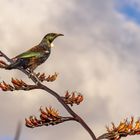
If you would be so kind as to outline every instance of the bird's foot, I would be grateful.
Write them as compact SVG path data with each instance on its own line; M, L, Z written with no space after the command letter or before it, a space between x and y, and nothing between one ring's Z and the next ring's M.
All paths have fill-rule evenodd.
M37 79L38 80L34 83L37 85L41 82Z
M32 74L34 73L29 73L28 77L30 78L35 75Z
M35 76L35 73L29 69L26 69L26 71L27 71L29 75L27 76L30 78L33 76Z
M35 84L37 85L41 82L40 81L37 76L35 72L32 71L32 72L29 70L27 70L29 74L28 77L31 78L33 76L36 80Z

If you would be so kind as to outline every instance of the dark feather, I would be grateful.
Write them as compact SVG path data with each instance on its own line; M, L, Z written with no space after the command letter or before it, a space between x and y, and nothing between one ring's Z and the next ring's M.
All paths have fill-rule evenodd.
M21 66L26 69L27 67L27 65L29 61L29 59L18 58L16 61L11 64L7 66L7 69L13 69L18 67L22 67Z

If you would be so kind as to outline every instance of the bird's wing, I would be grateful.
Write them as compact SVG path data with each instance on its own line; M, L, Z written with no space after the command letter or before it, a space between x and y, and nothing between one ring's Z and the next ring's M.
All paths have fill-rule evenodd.
M27 58L38 57L42 56L42 53L40 52L33 52L30 51L23 53L15 57L18 58Z
M40 52L24 52L26 53L22 53L22 54L18 56L21 58L25 58L38 57L40 54Z

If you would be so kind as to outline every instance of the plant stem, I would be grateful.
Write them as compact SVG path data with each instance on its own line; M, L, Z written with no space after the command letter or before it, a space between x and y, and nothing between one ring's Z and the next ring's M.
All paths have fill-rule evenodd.
M21 132L21 123L19 121L17 128L14 140L19 140Z
M90 135L91 136L93 140L97 140L95 134L93 132L81 117L76 114L64 101L59 94L49 88L41 83L42 82L38 81L37 77L36 77L33 75L32 75L24 69L20 67L15 68L21 71L29 77L30 77L33 82L38 85L39 89L45 90L47 92L54 96L63 106L69 113L70 114L74 117L75 120L81 124ZM5 59L11 63L14 61L8 57L2 52L0 50L0 53Z
M59 94L52 90L46 86L40 83L39 82L39 87L44 90L48 92L52 95L57 98L57 99L69 113L74 117L76 121L80 123L87 131L89 133L93 140L96 140L96 138L93 132L89 127L80 116L79 116L69 107L59 95Z

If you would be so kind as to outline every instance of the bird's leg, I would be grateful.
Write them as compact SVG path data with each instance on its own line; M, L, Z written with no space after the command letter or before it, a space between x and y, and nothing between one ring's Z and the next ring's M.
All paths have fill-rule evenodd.
M29 74L29 77L30 79L32 75L33 76L35 77L37 81L36 84L40 83L40 82L37 76L36 77L36 73L31 69L26 69Z
M31 78L31 76L35 76L36 78L36 76L35 72L31 69L26 69L29 74L29 78Z
M29 73L29 76L27 77L31 78L32 74L32 73L31 69L26 68L28 69L25 70Z

